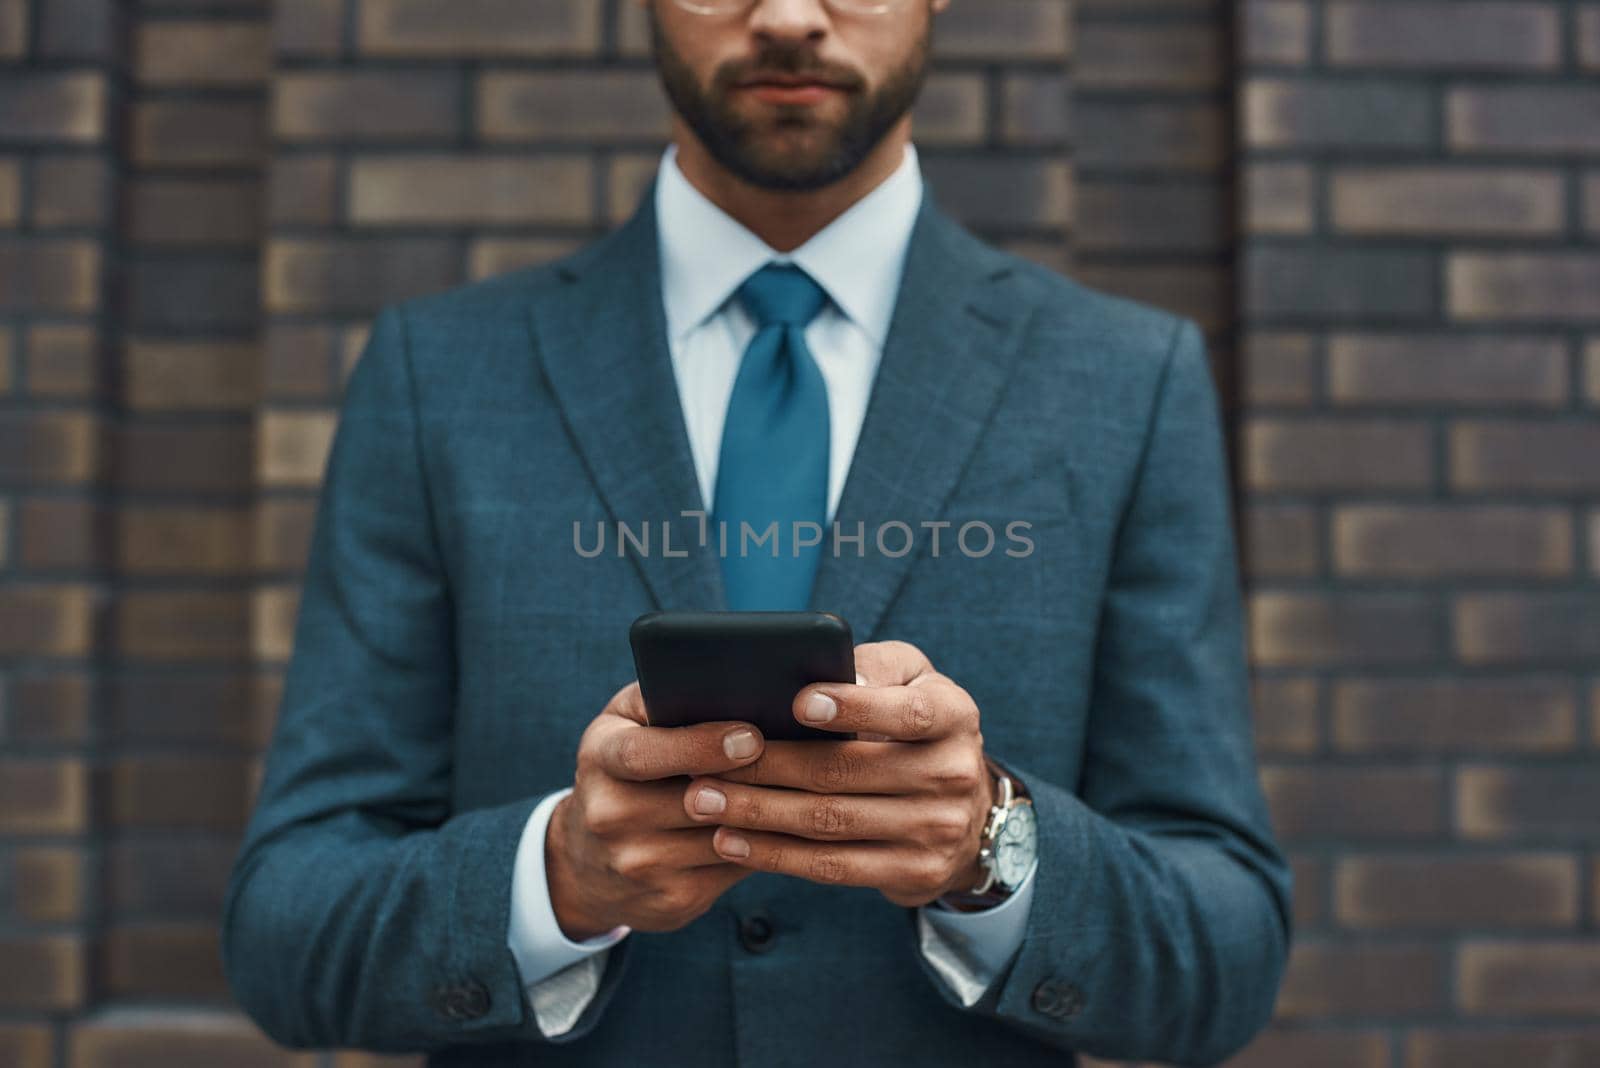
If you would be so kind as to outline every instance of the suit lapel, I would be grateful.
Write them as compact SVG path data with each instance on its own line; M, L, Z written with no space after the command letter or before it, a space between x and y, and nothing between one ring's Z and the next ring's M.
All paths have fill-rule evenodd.
M938 519L1016 361L1024 309L1000 282L1013 271L1008 259L980 241L944 213L925 190L910 242L895 311L835 520L843 534L865 533L863 552L846 542L837 556L825 549L811 597L811 608L838 613L850 623L857 641L870 640L914 560L926 550L930 535L921 522ZM530 306L531 333L551 389L612 521L652 529L649 553L628 552L659 609L725 609L721 570L714 551L700 546L701 521L681 514L703 509L666 336L652 181L626 224L556 267L557 284L537 289ZM909 525L913 540L903 554L904 528L886 528L884 555L875 544L878 530L896 522ZM662 521L670 525L673 556L661 551Z
M558 284L537 290L529 312L534 343L554 395L612 521L637 532L649 524L648 552L627 550L660 610L706 610L726 607L719 565L713 552L700 549L701 522L681 514L703 509L669 350L661 288L653 181L632 216L623 226L556 267ZM661 542L664 521L671 527L669 556Z
M914 560L925 552L931 535L921 524L939 518L1012 370L1019 347L1024 308L1000 282L1013 271L1008 259L974 237L939 209L926 191L911 239L891 327L835 519L841 535L865 534L864 548L845 541L836 555L828 538L810 601L812 609L834 612L848 621L858 642L870 641ZM942 533L941 554L953 542L954 528ZM882 529L888 554L878 552L877 533ZM914 540L903 554L908 531L894 523L906 524Z

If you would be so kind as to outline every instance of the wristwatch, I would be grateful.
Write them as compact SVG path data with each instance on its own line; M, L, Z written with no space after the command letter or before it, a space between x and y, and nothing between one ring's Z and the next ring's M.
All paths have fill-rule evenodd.
M991 907L1007 899L1024 880L1037 854L1037 825L1031 798L1024 784L987 755L984 760L996 778L996 801L992 806L980 842L979 861L985 869L984 879L969 891L948 893L939 899L940 903L959 911L975 911Z

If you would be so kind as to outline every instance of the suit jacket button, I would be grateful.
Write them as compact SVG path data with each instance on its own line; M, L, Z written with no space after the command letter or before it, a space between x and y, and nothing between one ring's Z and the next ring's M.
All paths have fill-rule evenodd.
M433 1006L438 1013L448 1019L459 1022L480 1018L488 1012L490 1005L489 991L481 983L471 981L460 985L439 987L434 991Z
M764 911L758 910L740 918L738 931L740 942L747 951L754 953L763 953L771 949L776 937L776 927L770 915Z
M1081 990L1073 984L1052 978L1041 981L1034 990L1032 996L1032 1004L1035 1010L1045 1015L1058 1019L1067 1019L1074 1015L1081 1009L1084 999Z

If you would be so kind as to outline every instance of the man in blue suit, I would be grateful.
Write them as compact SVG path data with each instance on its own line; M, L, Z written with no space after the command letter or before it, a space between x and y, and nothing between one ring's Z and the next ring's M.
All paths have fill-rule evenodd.
M942 212L923 185L909 128L936 18L950 0L638 0L649 9L660 76L675 109L672 144L635 214L620 230L558 262L383 308L349 384L326 470L284 694L257 806L228 887L223 934L226 971L243 1007L282 1044L428 1051L433 1065L1027 1065L1096 1057L1212 1064L1245 1044L1270 1017L1289 942L1290 879L1256 781L1224 451L1203 341L1193 321L1097 292L982 243ZM859 639L856 683L806 687L793 714L839 741L770 741L744 723L651 728L632 674L627 624L648 610L809 608L841 614Z

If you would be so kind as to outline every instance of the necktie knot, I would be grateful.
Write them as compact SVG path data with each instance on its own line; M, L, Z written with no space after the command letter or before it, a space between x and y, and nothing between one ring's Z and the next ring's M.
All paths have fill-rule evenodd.
M805 271L793 265L771 263L754 272L739 288L738 297L761 329L774 325L806 327L821 310L827 299L825 292Z

